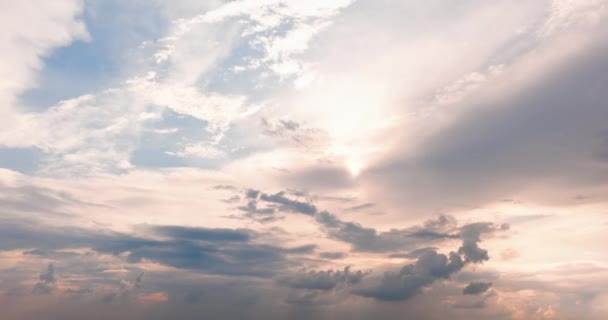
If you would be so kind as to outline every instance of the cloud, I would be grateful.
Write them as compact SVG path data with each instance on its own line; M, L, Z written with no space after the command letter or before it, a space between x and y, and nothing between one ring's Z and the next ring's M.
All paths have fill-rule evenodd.
M472 282L467 285L463 290L463 294L466 295L477 295L485 292L492 286L492 282Z
M485 300L476 300L478 301L468 302L460 302L453 305L454 308L461 309L481 309L486 307L486 303Z
M75 227L53 227L48 225L32 224L27 222L3 221L1 229L2 244L0 249L7 250L34 248L41 250L52 250L74 248L88 248L99 253L123 256L126 262L135 263L149 261L181 269L188 269L204 273L240 276L270 277L297 261L287 256L310 253L316 248L312 244L293 248L284 248L256 243L253 239L254 231L239 230L162 226L149 227L147 228L166 238L162 240L106 231L99 231Z
M56 281L55 270L53 264L48 264L47 271L39 275L39 280L33 288L32 293L37 295L44 294L49 294L53 291Z
M366 252L386 252L406 250L412 249L420 245L450 239L458 238L458 235L450 232L454 231L453 219L445 216L441 216L435 220L430 220L422 227L412 227L404 229L393 229L389 231L379 232L372 228L364 227L358 223L341 221L337 216L325 211L321 211L317 215L315 219L324 229L329 237L338 240L352 244L352 250Z
M345 211L359 211L371 208L375 206L377 204L371 203L367 203L363 204L351 207L345 209Z
M340 252L321 252L320 254L319 252L319 257L325 259L334 259L336 260L345 258L347 255L346 253Z
M246 192L246 198L251 199L257 199L260 193L260 191L252 189L248 189Z
M72 215L75 208L98 208L106 206L96 203L83 201L79 199L73 194L64 190L35 184L28 181L27 176L23 176L17 175L15 181L11 181L5 177L0 178L0 189L2 193L0 196L0 208L7 215L21 216L25 212L36 215L44 216L48 215L61 216L68 216Z
M542 318L603 319L607 314L604 221L608 152L606 94L607 10L606 0L561 0L520 2L348 0L247 0L227 1L157 0L141 15L139 2L112 1L108 5L76 0L25 1L1 6L0 72L9 76L0 81L0 164L23 173L0 171L0 308L5 319L154 319L207 317L213 319L391 319L406 316L415 319L525 319ZM84 74L111 87L61 101L45 110L30 105L24 91L32 88L45 92L76 81L72 74ZM69 80L36 89L37 72L61 74ZM102 25L90 21L109 16L133 22ZM511 222L516 230L501 238L495 236L509 228L501 222ZM120 60L120 79L113 70L103 79L115 60ZM121 50L98 49L107 39ZM73 43L88 38L84 22L92 32L92 43ZM381 207L382 217L365 212Z
M354 293L362 296L385 301L393 301L406 300L418 294L423 287L427 286L440 279L447 279L452 274L458 271L464 267L465 263L458 254L451 252L448 256L431 251L421 255L415 263L404 266L398 273L385 273L380 283L374 286L354 291Z
M510 226L506 224L497 227L492 223L479 222L466 225L460 228L460 236L463 240L462 246L458 249L458 253L464 255L465 261L477 263L482 262L489 259L487 250L481 248L477 245L481 240L480 236L484 233L491 233L498 230L507 230Z
M438 248L434 247L422 247L424 248L416 249L407 253L402 253L390 254L389 257L394 258L402 258L413 259L417 259L422 255L429 252L436 252Z
M300 126L300 124L292 120L279 120L275 122L272 122L266 118L262 118L261 123L264 128L264 133L273 136L282 136L291 132L298 130Z
M605 81L606 62L600 58L608 49L604 32L598 29L607 24L600 9L596 22L581 30L595 30L593 37L577 37L573 31L557 33L530 52L521 56L517 63L505 68L499 76L480 92L455 105L452 110L463 110L453 120L423 138L420 147L408 154L395 151L394 156L383 159L371 172L369 183L380 187L381 191L402 190L394 199L395 203L425 210L488 204L516 194L521 201L541 202L556 204L557 199L563 199L562 203L572 203L572 189L597 190L605 186L596 178L606 176L601 153L605 148L602 136L606 126L598 120L607 117L606 110L600 106L607 97L604 93L593 90ZM557 139L563 142L559 146L551 143ZM531 184L526 183L533 177L535 182Z
M253 189L249 189L245 191L245 199L248 199L247 204L236 208L246 213L245 216L262 223L272 222L282 219L278 214L281 212L287 212L298 213L311 216L317 212L316 206L306 201L302 201L291 199L286 196L288 192L282 191L272 194L266 193ZM265 204L265 207L259 207L260 203Z
M419 293L422 288L429 286L436 281L449 278L454 273L459 271L470 263L481 263L489 258L486 250L478 247L481 233L489 233L504 229L507 227L496 227L490 223L474 223L460 227L460 233L463 243L457 252L451 252L447 255L438 253L433 249L425 248L417 253L418 257L415 263L406 265L398 272L389 272L385 273L379 284L356 290L354 294L385 301L407 300ZM425 225L430 226L437 225L437 221L430 221ZM473 285L478 289L479 285Z
M79 17L83 10L83 2L76 0L62 0L52 4L24 1L16 3L6 3L0 12L1 28L6 30L0 38L3 45L0 54L0 70L2 74L13 75L0 81L0 103L3 107L0 112L3 128L8 129L13 127L14 114L17 110L16 100L18 95L26 89L35 86L37 78L35 73L43 67L43 59L49 55L53 49L67 45L76 40L88 40L88 35L85 25Z
M340 285L354 285L360 283L370 272L356 271L351 271L350 267L346 267L342 270L312 271L298 273L278 278L279 283L294 289L320 290L325 291L333 289Z
M276 221L282 219L282 217L277 216L275 212L275 208L271 207L262 208L258 208L257 201L255 200L249 200L245 206L236 207L240 210L245 212L245 216L261 223L266 223Z
M250 230L239 230L215 228L216 229L208 228L201 228L177 226L157 226L149 228L156 233L174 239L198 240L202 241L227 242L248 242L255 233Z
M285 196L285 192L282 191L275 194L268 194L262 193L260 196L260 200L270 203L279 204L280 206L280 210L293 212L300 213L307 215L313 215L317 212L317 208L313 205L309 203L290 199Z
M144 272L141 272L133 281L127 280L122 280L120 283L120 289L121 291L132 290L140 289L142 287Z

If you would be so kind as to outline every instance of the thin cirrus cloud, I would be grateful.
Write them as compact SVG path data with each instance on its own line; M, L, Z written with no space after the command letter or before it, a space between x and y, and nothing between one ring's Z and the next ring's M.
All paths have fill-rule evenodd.
M303 1L247 0L229 1L113 1L103 4L79 0L31 1L1 4L0 84L0 305L5 319L199 319L268 319L399 318L404 314L417 319L603 319L608 312L608 256L605 251L608 132L606 41L608 5L605 0L492 1Z

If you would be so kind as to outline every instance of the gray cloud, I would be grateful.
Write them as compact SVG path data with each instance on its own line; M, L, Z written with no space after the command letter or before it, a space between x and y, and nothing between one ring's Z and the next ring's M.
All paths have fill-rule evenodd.
M5 215L12 214L17 216L21 216L25 212L44 215L53 214L59 216L70 216L69 209L73 207L104 207L103 205L94 203L86 202L78 199L68 192L31 184L15 186L8 186L0 182L0 213Z
M316 215L316 220L324 229L330 238L350 243L355 251L382 252L398 251L412 249L419 245L442 240L458 238L458 235L451 233L454 229L454 219L446 216L441 216L435 220L428 220L424 226L411 227L404 229L395 229L383 232L379 232L372 228L364 227L358 223L341 221L337 216L323 210Z
M438 248L434 247L426 247L422 248L416 249L406 253L402 253L390 254L389 257L394 258L401 258L416 259L420 257L422 255L429 252L436 252Z
M261 124L264 130L264 133L271 136L284 136L290 134L292 134L300 128L300 124L292 120L282 120L272 121L266 118L261 118Z
M157 226L147 228L166 238L162 240L128 235L115 232L90 230L76 227L54 227L25 222L4 221L0 226L0 249L8 250L37 248L36 253L52 250L75 248L89 248L96 252L124 256L127 262L135 263L145 260L153 261L164 265L207 273L228 275L269 277L290 265L298 263L293 259L287 255L306 254L314 252L315 246L310 245L293 248L284 248L256 243L252 237L256 233L249 230L214 229L170 226Z
M300 201L287 198L284 191L273 194L268 194L262 193L259 200L280 205L280 210L305 214L308 215L313 215L317 212L317 208L313 205L307 202Z
M464 287L463 292L464 295L475 295L480 294L485 292L492 286L492 282L473 282Z
M605 103L608 98L608 92L602 89L608 79L608 63L605 58L608 51L608 43L605 31L598 32L594 43L570 58L568 62L554 67L551 72L535 80L526 87L498 99L487 100L482 97L474 97L463 102L468 110L461 115L449 126L436 133L420 144L422 148L414 156L398 154L369 170L369 182L386 190L400 190L395 196L394 200L414 208L443 208L463 205L473 206L501 199L517 191L524 199L554 203L575 203L574 197L581 188L593 190L606 184L608 173L606 166L606 121L608 113ZM530 179L535 181L534 185L529 184ZM525 187L526 193L520 192Z
M483 300L479 300L471 302L460 302L453 305L454 308L461 309L482 309L486 307L486 304L485 299L481 299Z
M321 252L320 254L319 252L319 257L325 259L341 259L347 256L347 254L342 252Z
M386 272L379 284L355 291L359 295L385 301L408 300L418 293L422 288L430 285L438 280L449 278L452 274L459 271L468 263L481 263L489 258L487 251L477 246L481 240L481 234L494 232L507 229L507 225L497 226L491 223L472 223L459 228L458 236L463 240L458 252L451 252L447 255L441 254L430 248L424 248L417 252L418 257L416 262L405 266L398 272ZM429 228L436 228L445 224L439 221L430 221L424 224Z
M283 218L277 214L280 212L285 212L298 213L308 215L314 215L317 211L316 206L306 201L302 201L288 198L286 191L281 191L273 194L265 193L255 189L249 189L245 191L245 198L248 199L247 203L236 208L244 212L246 217L262 223L272 222ZM293 194L300 196L304 196L307 194L300 192L290 192Z
M347 211L359 211L371 208L375 206L375 204L373 203L366 203L359 205L350 207L345 209Z
M362 296L385 301L393 301L406 300L414 296L419 293L421 288L427 286L440 279L446 279L452 274L458 271L464 267L465 263L459 255L453 252L448 255L440 254L431 251L421 255L415 263L404 266L400 271L395 273L391 272L385 273L380 283L374 286L354 291L354 293Z
M235 186L231 185L216 185L212 187L212 189L217 190L226 190L233 191L237 189Z
M507 230L510 225L504 224L498 227L491 223L483 222L479 222L466 225L460 228L460 236L463 240L462 246L458 250L459 253L464 255L466 261L471 262L480 262L490 259L487 250L481 248L477 245L481 240L481 234L493 232L497 230Z
M300 246L292 248L284 249L284 252L292 254L308 254L312 253L317 249L317 245L302 245L304 246Z
M32 293L37 295L44 294L48 294L52 292L54 288L56 281L54 265L52 264L48 264L46 272L39 275L39 280L32 289Z
M245 212L244 216L251 219L261 223L266 223L276 221L282 219L283 217L277 215L275 207L267 207L259 208L256 200L248 200L246 205L237 207L238 210Z
M322 290L324 291L333 289L340 285L352 285L360 283L361 281L370 272L356 271L351 271L350 267L346 267L342 270L312 271L306 272L302 272L295 274L281 277L278 281L282 284L294 289Z
M251 199L257 199L261 191L253 189L248 189L246 192L246 198Z
M199 240L204 241L215 241L238 242L248 242L255 233L251 230L247 230L243 229L239 230L219 228L212 229L210 228L201 228L177 226L157 226L149 228L157 234L177 239Z

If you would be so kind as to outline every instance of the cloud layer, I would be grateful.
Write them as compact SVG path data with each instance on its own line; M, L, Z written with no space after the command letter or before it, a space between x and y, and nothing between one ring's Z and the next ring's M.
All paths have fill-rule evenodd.
M605 0L481 1L441 1L337 0L137 1L26 0L0 5L0 73L0 307L3 319L268 319L389 319L407 316L416 319L603 319L608 312L608 254L605 249L608 160L608 63L608 4Z

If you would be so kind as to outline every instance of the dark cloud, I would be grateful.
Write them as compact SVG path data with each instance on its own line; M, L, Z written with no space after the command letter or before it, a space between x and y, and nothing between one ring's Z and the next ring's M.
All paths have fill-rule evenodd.
M261 223L266 223L276 221L282 219L282 217L278 216L274 207L267 207L259 208L256 200L248 200L246 205L237 207L238 210L245 212L244 216L251 219Z
M211 244L201 244L193 242L180 240L175 240L142 245L134 244L128 244L116 250L116 248L103 248L98 250L106 250L118 254L128 252L127 261L132 262L139 262L147 260L178 268L195 270L206 273L240 276L250 276L269 277L287 266L289 262L286 258L284 249L270 246L249 243Z
M493 223L483 222L479 222L466 225L460 228L460 236L463 240L463 243L458 252L464 255L466 261L475 262L480 262L490 259L487 250L479 248L478 244L481 240L481 235L485 233L491 233L498 230L509 230L509 225L503 224L499 226L495 226Z
M405 266L398 272L387 272L379 284L355 291L359 295L385 301L406 300L417 294L422 288L430 285L438 280L449 278L452 274L461 270L468 263L481 263L489 259L487 250L480 248L481 235L507 229L507 225L496 226L491 223L472 223L459 228L458 237L462 238L462 243L457 252L451 252L447 255L438 253L434 249L424 248L417 252L419 255L416 262ZM452 219L444 218L432 220L424 224L425 228L441 228ZM423 231L425 235L428 230Z
M319 257L325 259L329 259L333 260L338 259L342 259L346 257L347 255L346 253L340 252L321 252L320 254L319 252Z
M432 251L422 254L415 263L404 266L399 272L387 272L378 285L354 291L354 293L362 296L385 301L393 301L406 300L418 294L423 287L427 286L440 279L446 279L452 274L458 271L464 267L465 263L457 253L452 252L448 255L440 254Z
M344 209L347 211L358 211L371 208L375 206L375 204L373 203L367 203L363 204L351 207Z
M125 279L120 280L120 285L119 289L124 292L127 291L141 289L143 282L143 277L145 273L144 272L140 272L133 280Z
M245 205L236 208L244 212L246 217L262 223L272 222L283 218L277 214L280 212L285 212L298 213L308 215L314 215L317 211L317 207L307 201L302 201L290 198L286 196L289 193L286 191L281 191L273 194L265 193L255 189L248 189L245 193L246 199L249 199ZM303 196L308 195L301 192L290 192L292 194Z
M147 228L166 238L162 240L135 236L114 232L93 230L74 227L54 227L37 224L12 222L0 223L0 249L8 250L32 248L37 248L36 254L48 250L56 250L72 248L89 248L96 252L125 257L126 261L134 263L146 260L177 268L194 270L203 273L228 275L269 277L298 261L286 256L297 254L307 254L314 251L315 246L310 245L293 248L284 248L256 243L252 237L255 232L248 230L215 229L169 226L157 226Z
M350 243L355 251L382 252L398 251L412 249L422 244L427 244L430 242L458 238L458 235L450 232L454 230L453 219L445 216L440 216L436 221L429 221L423 226L412 227L404 229L395 229L383 232L379 232L372 228L364 227L358 223L341 221L337 216L323 210L316 215L316 220L322 226L329 237L338 240Z
M60 259L75 257L79 256L81 254L74 252L66 251L46 250L34 249L32 250L24 251L23 254L26 255L38 256L47 258Z
M317 212L317 208L313 205L307 202L300 201L287 198L284 191L273 194L269 194L263 193L260 196L260 200L263 201L280 205L280 210L293 212L300 213L308 215L313 215Z
M238 189L235 186L231 185L216 185L212 187L212 189L219 190L227 190L232 191Z
M473 282L464 287L463 292L464 295L477 295L485 292L492 286L492 282Z
M363 278L369 274L369 272L357 271L351 271L350 267L346 267L342 270L312 271L299 273L281 277L278 281L282 284L294 289L323 290L330 290L335 288L340 285L352 285L360 283Z
M55 270L53 264L48 264L46 272L39 275L39 280L32 289L32 293L38 295L51 293L54 289L56 281Z
M136 278L134 283L134 287L139 289L139 287L140 289L142 284L144 272L141 272Z
M251 199L257 199L261 191L253 189L248 189L246 192L246 198Z

